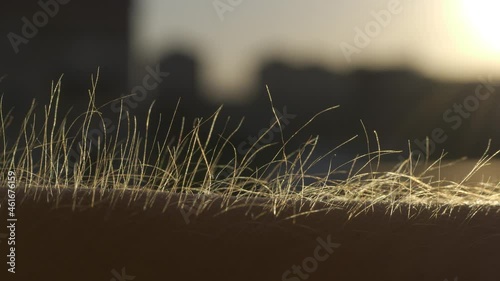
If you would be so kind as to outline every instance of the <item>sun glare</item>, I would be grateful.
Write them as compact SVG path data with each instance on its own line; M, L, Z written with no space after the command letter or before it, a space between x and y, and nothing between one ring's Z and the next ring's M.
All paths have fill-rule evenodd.
M486 44L484 49L490 49L496 52L500 52L500 37L498 33L498 29L500 26L500 19L499 15L500 9L500 1L496 0L462 0L462 10L465 17L466 25L470 25L471 28L481 42L478 44Z

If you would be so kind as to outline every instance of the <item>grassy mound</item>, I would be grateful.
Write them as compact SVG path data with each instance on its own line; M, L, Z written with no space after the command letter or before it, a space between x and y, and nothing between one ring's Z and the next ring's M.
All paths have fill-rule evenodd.
M380 149L366 153L321 175L309 173L316 163L330 156L337 148L319 158L311 158L318 138L311 138L296 152L285 154L286 145L297 133L286 141L281 134L281 142L250 149L245 155L239 155L230 140L234 132L215 132L214 128L221 108L206 120L200 119L188 131L183 121L181 135L175 136L175 142L167 143L175 117L175 112L170 121L166 139L158 139L156 133L151 140L150 116L145 120L138 120L122 108L117 126L104 119L95 104L95 92L97 79L93 79L92 88L89 92L89 109L74 120L69 120L58 112L61 81L53 86L50 103L45 108L45 113L41 119L34 114L35 106L28 112L15 141L7 144L6 131L11 119L10 112L0 107L0 138L2 150L0 157L0 182L6 182L8 170L14 170L22 188L83 188L99 190L103 188L164 191L168 194L195 194L216 195L228 201L229 197L256 198L270 198L273 203L270 209L276 213L290 201L304 201L336 205L341 204L385 203L391 210L401 204L417 205L426 208L435 205L446 205L451 207L463 205L487 208L500 205L500 182L468 182L470 176L488 163L499 152L484 155L466 178L459 182L448 181L428 175L430 171L440 169L441 158L416 173L420 161L410 157L390 171L378 172L378 166L386 155L400 152ZM257 155L267 153L270 146L283 146L267 165L252 168L252 161ZM223 150L235 152L232 160L226 163L219 163ZM347 173L347 180L332 179L332 175L340 171ZM138 122L145 122L146 132L138 132ZM97 127L103 131L97 139L93 134ZM110 126L118 127L112 133L107 131ZM201 134L202 128L207 128L208 134ZM276 125L281 126L278 116L276 116ZM158 133L160 125L154 131Z
M312 276L312 280L383 280L443 280L457 275L466 276L466 280L498 280L478 278L479 271L489 278L494 276L492 262L498 259L500 203L500 182L472 182L469 177L499 154L486 152L468 176L458 183L430 175L431 171L440 169L441 158L419 170L420 160L409 156L390 171L378 171L383 157L401 152L381 149L370 151L342 165L332 167L321 176L310 172L315 165L335 152L338 147L317 159L312 156L318 141L317 136L307 140L299 150L287 153L287 144L298 132L286 140L282 133L280 142L249 150L246 155L239 155L231 140L236 131L215 131L221 108L208 119L199 119L189 129L183 121L181 132L170 142L175 115L168 121L169 131L166 138L159 139L158 128L150 128L151 117L140 121L122 108L117 123L110 123L95 104L97 78L93 79L87 110L72 121L58 112L61 81L53 86L50 102L41 118L35 115L35 106L28 112L16 138L10 142L7 137L11 116L0 100L0 173L2 209L4 214L8 194L9 172L15 175L19 222L19 263L24 265L20 277L47 276L55 280L79 280L117 278L125 265L144 280L168 275L201 280L239 279L244 280L305 280ZM340 246L326 266L302 275L287 268L304 259L303 268L308 268L305 259L321 240L322 246L331 234ZM252 159L273 150L272 159L265 166L253 167ZM239 270L250 270L251 263L258 263L260 267L247 275L237 276ZM252 250L268 256L259 260L243 253ZM221 163L222 152L233 151L232 161ZM83 263L87 269L76 277L71 274ZM341 181L333 176L341 170L348 175ZM391 262L394 266L392 271L383 269L383 262ZM193 273L191 266L206 270L204 274ZM144 122L146 132L138 132L139 122ZM126 254L112 253L125 245ZM193 256L192 252L203 248L206 253ZM180 262L179 257L192 260L191 265ZM166 268L156 259L165 259L170 266ZM241 264L225 256L233 253ZM99 138L95 137L94 128L102 130ZM263 251L282 251L280 256ZM230 270L216 259L230 264ZM132 239L140 239L140 244L133 245ZM281 128L279 117L275 114L277 126ZM371 271L369 276L359 267ZM170 250L173 256L164 257ZM374 255L371 261L366 255Z

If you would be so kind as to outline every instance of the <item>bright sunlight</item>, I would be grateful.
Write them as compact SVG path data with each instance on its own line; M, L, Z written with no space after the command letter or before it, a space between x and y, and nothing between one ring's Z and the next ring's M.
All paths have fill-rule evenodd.
M465 24L470 26L477 38L481 40L480 44L487 44L482 48L489 49L496 52L500 52L500 36L498 36L498 27L500 27L500 17L498 17L498 13L500 10L500 2L493 0L462 0L462 10L465 17Z

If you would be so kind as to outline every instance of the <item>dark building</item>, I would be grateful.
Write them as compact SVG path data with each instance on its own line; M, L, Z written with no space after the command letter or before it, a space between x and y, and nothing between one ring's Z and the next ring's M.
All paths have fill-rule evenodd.
M20 120L34 97L42 105L46 103L50 95L51 81L56 80L63 74L62 109L67 108L66 103L77 108L84 108L87 104L88 96L87 91L91 86L91 77L100 66L100 77L98 85L98 100L107 101L113 97L117 97L127 89L129 41L129 16L130 0L86 1L54 0L27 1L7 0L0 3L0 34L3 38L0 42L0 76L6 75L0 85L0 91L4 94L5 104L16 107L16 119Z
M180 52L175 52L165 56L160 60L159 65L160 71L168 72L169 76L160 84L155 94L151 100L156 100L156 104L155 108L165 114L173 113L180 98L180 103L178 109L178 117L184 116L190 118L203 115L200 94L200 90L198 86L199 80L199 66L197 60L193 57L187 54Z
M336 104L341 107L320 116L300 132L290 144L290 151L297 148L311 136L320 135L320 148L327 151L355 135L361 136L345 148L344 153L353 155L367 152L361 119L370 135L376 130L385 149L407 149L409 139L414 146L421 147L426 137L445 135L447 141L436 143L433 156L438 157L442 148L450 152L450 156L480 156L490 138L494 139L492 150L499 149L500 130L495 120L500 120L499 87L492 85L484 85L489 90L495 89L488 98L483 100L477 98L478 82L467 83L435 81L407 69L379 70L358 70L351 73L336 73L320 66L294 67L286 62L271 60L262 66L259 75L257 98L245 106L225 106L219 117L219 127L215 128L218 133L224 128L230 133L242 118L246 120L232 140L239 153L248 149L275 120L266 89L268 85L278 114L288 117L282 128L286 140L319 112ZM91 86L91 77L100 66L100 76L97 88L97 105L134 92L128 81L130 13L131 1L116 0L98 1L45 0L35 1L21 1L7 0L0 4L0 46L0 91L4 96L4 106L15 106L13 128L19 128L32 99L36 98L40 106L48 103L51 83L63 74L61 109L63 113L70 107L74 107L73 112L78 113L85 109L88 103L88 90ZM162 112L163 118L160 137L168 131L168 123L177 103L181 99L176 118L185 117L185 130L190 130L196 117L208 118L221 105L207 101L199 84L199 62L195 56L180 50L164 56L157 65L149 66L170 73L152 90L148 90L140 105L134 105L130 113L139 117L141 127L152 101L157 100L153 112L153 120ZM281 134L274 130L258 146L281 141ZM116 105L102 109L113 120L117 120ZM178 135L179 127L175 127L170 136ZM210 127L206 126L200 132L206 135ZM227 118L231 118L231 122L225 123ZM443 130L436 134L435 129ZM467 112L459 112L465 108Z
M500 149L500 131L494 120L500 120L499 113L500 102L498 98L499 86L481 82L445 82L433 80L407 69L371 70L358 70L348 74L340 74L316 67L294 68L282 62L270 62L262 67L260 84L263 90L259 94L259 98L250 117L263 122L272 117L271 113L262 113L256 108L265 108L268 101L264 85L269 85L276 108L288 107L288 111L298 115L287 129L294 132L304 124L316 113L329 106L340 105L340 107L318 118L303 131L296 146L309 136L319 135L325 150L333 148L341 142L355 135L360 136L357 140L346 146L343 153L355 155L367 152L362 120L371 139L371 145L376 144L373 131L377 131L382 147L387 149L408 150L408 139L413 147L421 152L426 152L426 138L429 137L431 158L439 157L443 149L452 157L479 157L485 151L489 138L493 139L492 150ZM476 95L479 88L486 98L480 98ZM378 148L373 145L372 150ZM265 114L266 117L258 119Z

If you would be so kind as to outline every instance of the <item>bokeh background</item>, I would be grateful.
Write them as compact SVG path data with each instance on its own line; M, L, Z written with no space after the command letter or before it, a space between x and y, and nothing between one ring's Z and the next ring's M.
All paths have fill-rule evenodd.
M171 116L180 96L179 116L185 116L189 125L195 117L208 117L222 104L221 127L230 116L229 128L235 128L242 117L246 119L232 141L242 153L274 119L266 87L270 90L275 108L289 117L283 128L284 137L290 136L321 110L337 104L341 107L317 118L291 142L290 149L296 148L311 136L320 135L318 156L356 135L360 136L338 150L334 160L343 161L368 151L362 121L371 139L371 149L376 149L373 131L377 132L382 148L408 151L408 140L416 154L437 159L444 149L451 158L481 156L491 138L493 150L500 149L500 106L498 80L500 76L500 38L497 31L500 21L497 16L500 6L496 1L448 0L439 1L383 0L360 1L300 0L215 0L194 1L172 0L108 0L102 1L58 0L23 1L5 0L0 5L0 87L5 108L14 107L13 128L18 128L34 97L41 106L48 101L52 81L56 81L62 76L62 111L71 108L75 112L85 109L92 76L100 69L97 102L112 121L117 119L116 104L104 104L110 100L129 95L140 95L140 98L128 98L127 110L143 119L154 99L153 116ZM278 133L265 137L262 144L282 141ZM168 76L154 76L154 71L168 72ZM138 89L147 81L147 90L140 94Z

